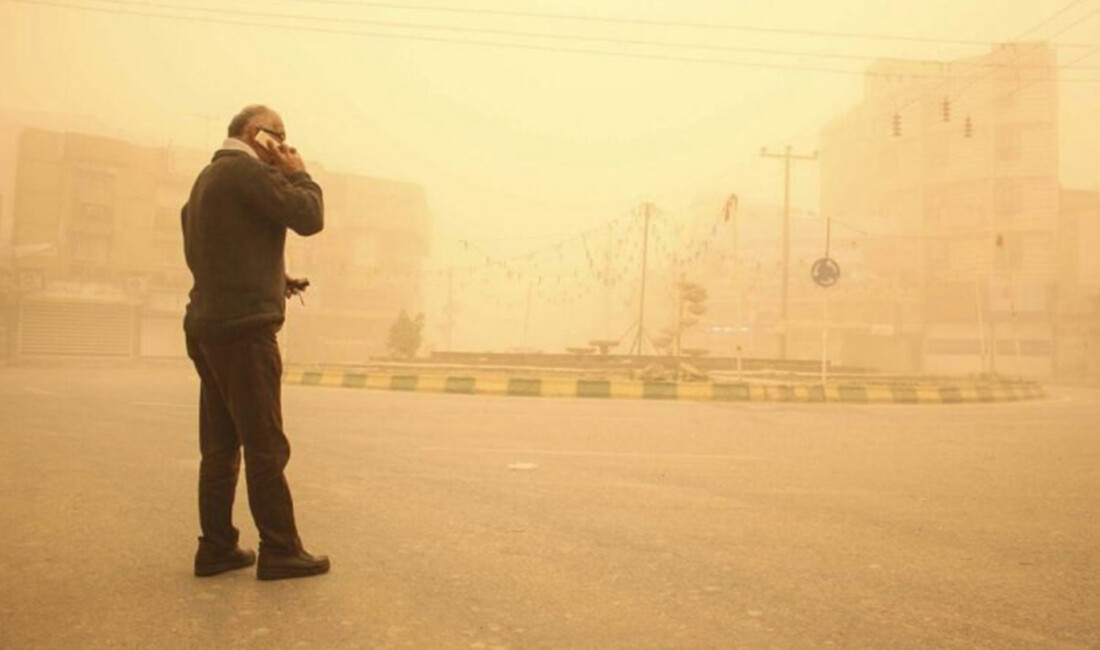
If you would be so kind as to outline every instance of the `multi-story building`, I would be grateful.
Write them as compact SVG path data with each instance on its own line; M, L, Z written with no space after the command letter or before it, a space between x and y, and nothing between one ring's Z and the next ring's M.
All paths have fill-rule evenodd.
M169 331L179 331L179 312L188 279L180 244L179 210L189 187L188 175L195 165L184 152L136 146L114 139L30 129L23 131L18 142L12 234L12 257L18 292L16 326L12 343L15 356L171 356L180 354L179 336L167 337Z
M111 138L27 128L19 136L15 168L11 253L16 297L9 311L9 351L16 357L78 356L127 358L131 357L183 357L182 316L191 280L183 258L180 212L195 177L209 158L209 153L173 148L139 146ZM319 361L353 361L385 349L383 319L390 323L401 308L414 309L419 301L419 262L427 250L430 222L422 191L415 185L320 171L313 173L325 190L328 229L322 236L293 244L288 253L292 273L311 277L308 308L302 310L301 338L293 339L293 328L286 329L293 353ZM383 279L390 293L359 297L360 292L376 288ZM356 340L359 346L332 344ZM370 274L359 273L368 264Z
M823 128L821 152L821 212L864 230L859 263L903 309L915 310L919 317L894 335L919 335L921 370L930 373L967 373L1050 374L1054 368L1059 265L1060 209L1056 66L1055 51L1043 44L1000 45L985 55L948 63L886 60L873 64L868 71L863 102Z
M288 239L288 272L293 276L307 276L312 284L304 296L304 307L294 300L288 304L292 313L284 330L287 357L296 361L364 361L373 356L387 354L386 344L389 328L402 310L412 315L422 310L422 264L429 251L432 219L423 191L418 185L319 170L317 165L309 166L324 190L326 226L320 237Z
M1063 190L1061 201L1062 222L1059 251L1058 310L1056 321L1056 365L1059 371L1070 376L1100 376L1100 256L1096 255L1100 247L1100 191Z

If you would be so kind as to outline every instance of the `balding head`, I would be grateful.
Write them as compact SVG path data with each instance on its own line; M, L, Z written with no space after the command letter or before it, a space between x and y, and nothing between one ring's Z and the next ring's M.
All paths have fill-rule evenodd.
M248 128L255 119L266 114L271 114L275 112L265 105L255 104L244 107L237 115L235 115L232 119L228 127L228 137L244 139Z
M266 106L257 104L247 106L234 116L227 129L229 137L241 140L253 149L261 160L270 164L275 164L275 158L270 150L256 142L256 134L261 130L265 131L280 143L285 141L285 129L279 114Z

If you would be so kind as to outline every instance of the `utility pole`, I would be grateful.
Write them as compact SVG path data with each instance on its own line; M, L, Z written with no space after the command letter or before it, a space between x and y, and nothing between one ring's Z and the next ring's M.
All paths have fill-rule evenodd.
M796 154L792 153L792 147L787 145L783 153L770 153L767 147L761 147L761 157L780 159L784 160L784 209L783 232L781 310L782 332L780 354L781 359L787 359L789 335L788 319L789 313L789 270L790 248L790 201L791 179L791 163L795 160L816 161L819 153L815 150L811 155Z
M684 327L684 316L685 294L686 274L681 271L678 287L678 309L676 329L675 350L675 378L678 382L680 378L680 371L682 347L682 335Z
M828 361L828 336L829 330L828 291L829 287L820 287L823 294L823 305L822 318L823 322L822 333L822 356L820 377L823 392L827 383ZM830 258L831 226L831 216L826 218L825 239L825 258Z
M641 356L643 350L644 340L644 324L646 289L647 259L648 251L648 238L652 209L652 204L648 202L642 204L642 208L644 216L644 226L641 274L641 290L638 323L638 328L634 344L632 347L631 352L637 356Z
M724 219L727 223L732 220L733 248L732 261L734 280L734 290L735 312L733 338L734 352L737 364L739 382L741 377L742 337L742 283L739 250L739 233L738 206L739 200L737 194L730 194L724 207Z
M528 288L526 300L526 305L524 325L523 342L524 353L526 354L528 343L528 337L532 300L533 284L533 280L529 279L528 282Z
M614 282L611 280L612 272L612 249L613 233L609 232L608 237L608 243L605 255L603 279L605 292L604 293L604 312L603 316L604 330L601 334L607 339L611 339L612 335L612 322L613 304L615 292Z
M453 337L454 315L453 288L453 266L450 266L447 273L448 281L447 317L446 334L447 351L453 351Z

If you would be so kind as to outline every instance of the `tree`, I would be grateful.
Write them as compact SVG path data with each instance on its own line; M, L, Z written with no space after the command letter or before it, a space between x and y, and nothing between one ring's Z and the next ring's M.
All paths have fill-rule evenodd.
M675 379L680 380L682 368L686 370L690 376L699 375L698 371L680 362L683 334L700 322L700 318L706 313L708 294L704 286L682 279L677 284L677 313L675 322L662 329L659 335L651 340L659 352L675 358Z
M675 337L675 353L678 358L681 354L683 333L698 323L701 316L705 314L707 310L706 302L708 298L708 292L703 286L683 279L678 283L679 298L678 305L678 320L674 329Z
M400 357L411 358L415 356L421 345L422 339L421 333L424 326L424 314L417 314L415 318L410 318L405 310L402 310L390 328L387 346L392 355Z
M675 322L662 329L659 335L652 339L652 343L660 351L669 356L680 356L683 333L697 324L701 316L706 313L708 293L703 286L682 279L677 284L677 314Z

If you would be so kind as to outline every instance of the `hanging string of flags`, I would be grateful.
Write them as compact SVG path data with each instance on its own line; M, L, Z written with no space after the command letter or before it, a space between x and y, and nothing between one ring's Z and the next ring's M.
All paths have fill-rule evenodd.
M713 218L701 220L678 219L651 206L649 233L644 230L641 209L632 209L596 227L573 234L527 252L508 256L495 254L476 240L457 239L456 264L438 268L368 269L366 276L369 283L396 288L414 282L438 287L444 285L461 293L470 293L481 304L512 310L523 310L533 300L544 306L575 306L584 300L598 300L600 305L614 305L629 309L639 301L638 283L644 238L648 238L647 262L653 268L664 268L674 275L708 275L731 259L724 242L729 234L730 206L728 202L724 209L715 211ZM744 268L748 276L746 293L768 290L773 264L749 261Z
M416 282L448 287L461 293L475 291L483 304L514 310L526 308L529 298L543 305L560 306L573 305L583 300L599 298L602 304L631 308L639 298L637 287L645 234L640 209L633 208L596 227L582 231L524 253L508 256L496 255L473 239L457 239L456 264L438 268L368 269L367 280L371 284L394 285ZM704 223L674 218L657 208L651 208L648 259L653 268L663 267L678 274L701 272L702 267L728 258L725 254L714 255L728 226L723 229L725 212L719 211Z

